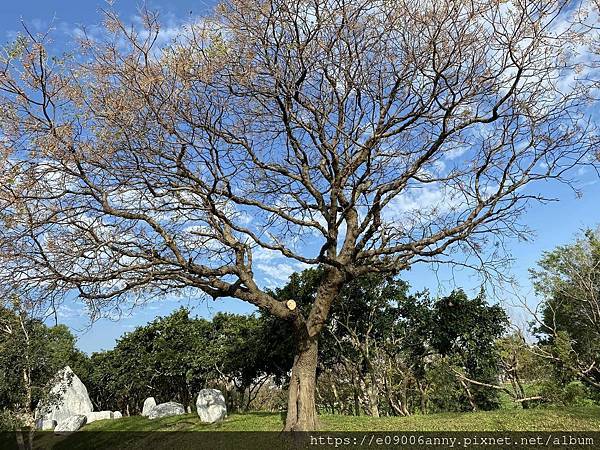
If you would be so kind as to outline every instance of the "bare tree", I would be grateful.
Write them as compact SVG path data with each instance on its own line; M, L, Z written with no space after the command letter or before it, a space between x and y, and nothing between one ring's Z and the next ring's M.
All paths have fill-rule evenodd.
M520 404L523 409L528 409L531 401L542 401L546 399L539 395L528 395L526 391L526 387L523 381L523 372L528 376L532 375L526 371L534 367L538 369L541 367L539 362L535 362L536 357L535 352L536 347L527 343L522 333L518 329L500 339L496 344L499 348L499 364L501 368L501 379L496 382L485 382L471 378L466 375L464 370L460 370L450 367L450 371L454 374L461 384L466 388L467 384L494 389L505 393L511 398L513 402ZM531 367L523 367L526 363Z
M185 27L174 41L164 46L156 14L143 13L144 29L128 28L110 11L106 16L107 37L84 39L77 57L50 57L43 37L27 34L6 52L0 78L1 175L0 204L4 221L0 236L3 282L15 282L33 290L76 291L95 312L118 306L123 298L195 288L214 298L235 296L294 324L299 344L291 376L286 430L310 430L316 427L314 391L318 339L339 290L350 278L371 272L397 273L423 261L468 265L488 274L501 269L503 239L527 233L517 220L530 202L548 199L529 185L550 179L568 182L567 170L587 162L595 138L580 85L564 83L572 69L564 46L567 34L554 26L566 3L530 0L509 3L492 0L459 1L383 0L331 1L233 0L220 5L213 16ZM252 257L267 251L306 265L323 265L327 270L307 316L270 296L258 282Z
M569 20L571 26L574 46L573 51L577 55L576 73L574 77L585 80L593 85L594 89L590 91L590 97L596 101L600 98L599 92L600 86L600 0L581 0L576 2ZM600 150L595 154L600 161Z

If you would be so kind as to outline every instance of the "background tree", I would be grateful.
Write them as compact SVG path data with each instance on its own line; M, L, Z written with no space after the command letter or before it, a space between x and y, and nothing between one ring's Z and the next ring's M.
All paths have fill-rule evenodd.
M190 318L188 310L180 309L167 316L159 318L121 337L113 350L92 354L91 358L94 368L89 380L92 387L91 397L98 407L103 403L103 408L124 410L126 414L136 414L141 412L143 401L149 396L154 396L160 401L178 401L190 409L195 402L195 395L206 383L214 371L207 354L209 346L210 323L203 319ZM203 365L202 370L198 370L198 363Z
M573 243L559 247L544 254L538 263L538 268L530 271L536 293L542 298L537 311L534 313L533 330L540 339L537 354L546 358L552 362L564 385L575 378L579 379L596 390L600 389L600 369L597 364L600 359L600 230L588 230Z
M269 339L265 340L264 326L263 321L253 315L248 316L220 313L213 317L211 322L210 341L208 346L211 363L211 372L216 380L220 380L226 383L226 391L230 410L248 410L251 404L256 398L260 389L273 375L271 370L272 364L270 360L271 356L266 350L270 344Z
M527 342L521 332L517 331L507 335L498 340L496 344L500 355L500 363L502 367L502 382L510 382L510 388L503 386L497 388L507 393L516 402L526 409L534 402L545 401L547 399L540 395L535 395L539 392L532 391L531 386L534 386L546 377L551 369L547 361L539 357L534 350L534 345Z
M87 370L80 375L81 368L73 369L85 385L95 410L102 411L120 411L125 415L130 415L137 411L130 406L136 404L136 400L143 394L136 390L132 381L139 380L138 375L141 365L145 362L140 358L134 359L134 355L125 355L129 357L126 364L130 367L122 369L122 363L117 362L121 353L114 349L101 352L96 352L90 355ZM123 379L126 372L130 375L128 379Z
M334 412L338 409L358 415L363 408L368 415L379 416L382 409L392 415L410 415L418 408L424 413L429 412L429 396L432 396L435 410L491 409L498 407L497 390L483 383L498 383L502 361L495 341L506 332L508 321L505 311L498 305L488 305L482 294L470 300L462 290L453 291L450 295L434 300L426 293L409 295L407 282L380 275L368 275L351 280L341 291L330 312L330 321L321 339L319 351L318 384L321 388L320 400ZM272 293L275 298L299 298L299 310L307 308L316 294L324 273L322 269L309 269L291 276L288 284ZM293 329L283 327L278 332L289 339L281 339L280 354L287 355L294 342L290 338ZM345 403L355 404L351 407L341 405ZM473 379L480 380L479 384L473 383Z
M508 317L502 307L498 305L489 306L486 302L483 293L470 300L462 290L458 290L434 303L434 320L436 325L432 332L432 346L443 356L447 356L460 366L467 377L486 383L496 383L498 379L500 360L495 344L496 340L505 333L508 323ZM464 379L458 375L472 409L494 409L497 405L496 392L483 385L475 385L470 388L464 383Z
M112 12L105 19L108 35L101 40L84 39L77 58L51 56L42 36L26 35L4 53L0 73L0 131L2 137L0 185L2 281L18 280L28 291L76 291L96 312L116 308L125 297L158 295L191 288L213 297L237 297L294 324L297 346L290 384L286 429L307 430L316 428L314 392L319 339L335 297L349 280L368 273L392 274L424 261L458 263L493 272L503 266L502 239L523 235L518 219L529 203L546 197L529 184L548 179L569 180L564 176L573 166L587 162L594 138L580 87L556 82L571 73L566 31L553 25L568 2L428 1L289 2L281 0L236 0L220 5L211 18L189 26L168 47L157 48L160 29L155 13L143 13L144 31L124 26ZM272 252L297 263L325 267L320 286L307 313L291 310L260 287L253 263L257 251ZM411 203L424 191L440 201Z
M261 388L268 382L281 380L282 374L272 359L274 354L265 350L269 344L265 330L273 325L253 315L249 316L219 313L210 320L191 317L188 309L181 308L166 316L157 318L149 323L123 335L112 350L93 353L90 358L73 368L88 388L92 402L97 410L119 410L128 415L139 414L144 400L149 396L153 396L160 402L177 401L194 411L196 396L201 388L214 387L223 390L230 411L247 410L256 399ZM284 369L289 372L290 364Z
M335 343L335 347L331 352L337 353L346 367L354 367L357 380L365 397L368 414L379 418L380 378L380 365L385 363L383 352L383 344L393 335L397 304L392 303L404 300L408 286L402 282L396 282L375 276L361 278L359 282L349 283L343 291L343 298L336 302L331 313L331 324L328 328L328 334L325 338L331 345Z
M75 339L64 324L48 328L36 315L36 305L15 295L11 295L4 298L0 306L0 419L0 429L16 430L19 448L32 448L34 431L36 427L36 409L50 405L57 400L49 395L50 389L55 381L57 372L76 359L84 357L75 349Z

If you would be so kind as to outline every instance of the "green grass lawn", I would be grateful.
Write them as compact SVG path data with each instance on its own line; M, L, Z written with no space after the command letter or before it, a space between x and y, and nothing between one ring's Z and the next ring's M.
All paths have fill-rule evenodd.
M563 430L600 431L600 407L582 407L580 408L545 408L486 411L470 413L445 413L404 417L385 417L377 418L362 416L323 415L319 417L323 431L504 431L544 431ZM280 431L283 426L283 418L282 414L257 412L244 414L232 414L224 422L210 425L202 424L197 415L192 414L152 420L138 416L125 418L118 420L105 420L86 425L83 429L87 431Z
M405 417L384 417L380 418L331 415L320 415L321 431L532 431L600 431L600 407L572 407L570 408L538 408L527 410L518 409L468 413L446 413ZM139 448L147 450L157 448L195 448L185 446L179 441L184 433L167 433L171 432L208 431L281 431L283 424L282 414L257 412L244 414L232 414L224 422L210 425L201 423L197 415L192 414L153 420L138 416L114 420L103 420L87 425L79 432L67 437L56 438L50 434L40 436L37 448L74 449L88 449ZM253 438L240 437L243 443L250 444ZM154 431L159 433L143 433L149 431Z

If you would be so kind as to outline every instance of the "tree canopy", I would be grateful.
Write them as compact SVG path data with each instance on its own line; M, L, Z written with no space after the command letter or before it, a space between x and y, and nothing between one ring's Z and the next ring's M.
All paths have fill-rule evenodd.
M558 370L568 381L573 375L600 390L600 368L596 367L600 356L600 231L588 229L574 242L544 253L536 268L530 271L536 292L541 298L539 313L534 316L533 330L542 340L542 354L555 362Z
M491 409L498 406L497 391L484 386L475 385L466 393L457 380L457 374L452 370L483 383L497 383L501 369L501 359L495 342L507 331L508 316L501 306L488 304L483 293L471 299L461 290L453 291L447 296L435 300L427 292L410 294L408 284L400 279L378 275L370 275L354 279L343 288L332 306L329 323L320 341L318 379L325 380L339 392L348 391L355 408L344 412L360 413L363 409L369 414L377 416L382 408L392 414L409 415L418 408L424 413L436 408L429 401L438 402L439 410ZM324 273L323 269L310 269L292 275L287 284L273 292L275 299L297 298L301 310L310 306ZM267 316L279 338L271 349L282 356L277 358L290 364L294 345L292 325L284 326ZM445 390L455 392L451 399L442 400L438 395ZM329 398L332 403L340 403L341 399ZM445 376L444 380L430 380L437 376Z
M41 404L52 404L56 399L50 397L49 392L56 375L59 370L74 362L85 360L85 355L75 348L75 339L66 325L47 326L42 320L32 316L24 303L16 296L0 304L0 430L13 429L20 430L35 429L35 410Z

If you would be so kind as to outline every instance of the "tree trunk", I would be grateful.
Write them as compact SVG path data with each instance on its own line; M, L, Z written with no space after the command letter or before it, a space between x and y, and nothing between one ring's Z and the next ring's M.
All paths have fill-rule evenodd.
M285 427L285 431L312 431L317 428L315 396L318 344L317 337L309 338L305 337L299 340L297 355L295 357L291 375L288 397L288 408Z
M360 398L360 391L359 384L357 378L354 374L351 374L352 391L354 404L353 407L355 416L360 416L361 414Z
M419 382L417 382L417 384L420 394L420 409L422 414L426 414L427 412L427 405L428 401L427 394L427 388L424 386Z
M515 383L519 391L517 391L520 397L520 399L525 399L526 397L524 388L521 382L516 369L516 363L514 366L513 373L514 385ZM529 402L525 400L521 402L522 408L524 409L528 409L529 407Z
M411 415L408 409L408 388L410 381L410 380L407 374L402 381L401 398L401 403L402 411L404 416L409 416Z
M336 405L340 405L339 396L337 391L336 384L333 382L331 382L331 385L332 391L334 395L334 399L332 407L332 413L334 414L336 413L335 409ZM340 409L341 411L341 406Z
M23 434L23 431L19 430L17 431L16 432L16 437L17 445L19 450L27 450L25 446L25 442Z
M18 445L19 450L32 450L33 446L33 442L35 433L35 421L32 414L27 413L25 416L24 426L22 425L22 429L17 430L16 433L17 447Z
M379 391L377 387L377 382L375 378L371 373L365 379L365 387L366 395L368 403L368 411L370 416L375 417L379 417Z
M285 427L285 431L313 431L317 429L315 394L316 384L316 373L318 353L318 338L327 320L332 303L341 290L346 277L337 269L330 268L326 272L317 291L317 296L306 321L300 315L295 317L294 324L298 348L292 369L288 398L288 408Z

